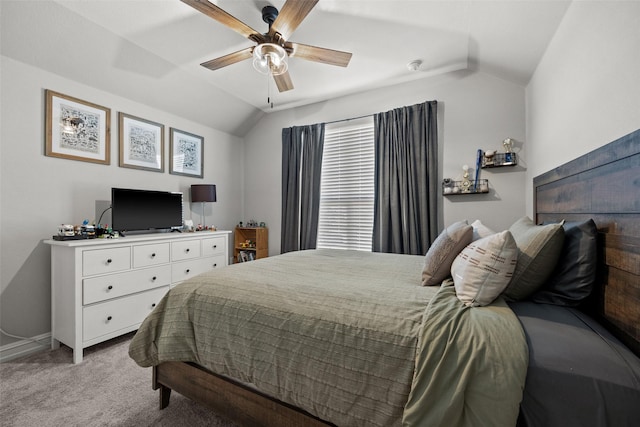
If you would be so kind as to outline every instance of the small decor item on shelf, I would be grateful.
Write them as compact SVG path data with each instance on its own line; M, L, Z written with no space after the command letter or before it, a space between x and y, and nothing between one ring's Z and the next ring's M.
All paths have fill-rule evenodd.
M461 185L462 187L461 191L464 193L468 193L470 192L471 182L469 179L469 166L465 164L465 165L462 166L463 172L464 170L462 183Z
M477 190L477 186L480 174L481 165L482 163L483 151L480 149L477 150L476 160L475 177L473 191L476 192Z
M484 164L485 166L489 165L493 165L494 161L494 157L496 153L494 150L488 150L484 151Z
M503 141L503 146L505 150L505 164L511 164L514 162L515 156L513 152L513 140L512 138L508 138Z
M451 194L453 191L454 185L454 181L453 181L449 178L444 178L443 181L443 194Z
M512 153L513 151L513 139L511 138L506 138L503 142L503 146L505 150L506 153Z

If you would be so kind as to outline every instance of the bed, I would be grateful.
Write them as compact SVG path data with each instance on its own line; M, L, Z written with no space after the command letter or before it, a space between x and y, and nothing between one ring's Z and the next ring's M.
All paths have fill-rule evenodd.
M597 287L578 304L562 305L552 299L544 303L527 300L507 304L502 296L477 308L459 302L460 293L450 278L435 286L420 286L416 276L423 268L423 257L382 254L341 254L323 251L306 251L274 257L205 274L172 290L143 324L131 343L130 354L140 366L153 366L153 388L159 390L160 408L167 407L172 390L206 405L242 425L290 426L363 425L511 425L579 425L570 411L539 397L548 389L562 390L558 382L574 393L584 384L574 379L594 374L592 365L604 362L624 370L624 379L613 381L620 369L595 381L595 387L612 386L617 405L611 410L601 404L611 399L588 401L600 425L631 425L640 415L629 403L640 400L640 363L637 357L640 339L640 130L534 179L536 224L593 220L597 231ZM599 346L614 351L581 366L580 374L564 380L561 370L572 371L575 365L555 366L554 353L546 356L540 349L567 344L562 337L546 335L558 325L564 325L570 335L572 322L586 331L588 350ZM271 354L269 347L287 348L300 357ZM369 270L369 284L352 286L357 276ZM203 334L206 329L222 330L227 337ZM204 316L204 306L214 307L214 317ZM282 277L293 275L295 280L281 287ZM255 273L263 277L259 283L249 282ZM270 297L287 307L268 305ZM295 264L306 268L291 270ZM304 337L315 334L309 342Z

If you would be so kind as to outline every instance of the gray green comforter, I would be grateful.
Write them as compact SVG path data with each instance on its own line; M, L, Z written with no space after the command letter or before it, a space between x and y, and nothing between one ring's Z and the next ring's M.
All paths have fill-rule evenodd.
M301 408L320 418L340 426L478 426L515 426L527 365L527 346L517 318L501 301L484 308L468 308L458 301L452 286L422 287L419 282L424 257L349 251L316 250L296 252L227 267L198 276L172 289L143 323L131 343L129 354L140 366L147 367L166 361L191 361L221 374L252 384L265 393Z

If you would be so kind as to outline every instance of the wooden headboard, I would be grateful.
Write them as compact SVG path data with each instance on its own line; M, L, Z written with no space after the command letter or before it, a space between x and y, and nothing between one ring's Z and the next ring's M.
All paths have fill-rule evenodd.
M636 353L640 356L640 129L634 132L541 175L533 179L535 220L538 224L548 221L575 221L593 218L599 230L598 286L594 293L591 310L607 327Z

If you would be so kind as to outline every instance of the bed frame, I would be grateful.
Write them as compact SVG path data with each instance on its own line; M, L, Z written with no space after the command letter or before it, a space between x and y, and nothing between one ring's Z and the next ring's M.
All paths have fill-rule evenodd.
M575 221L593 218L599 230L598 288L594 294L590 312L597 318L635 353L640 356L640 130L630 134L537 177L533 180L534 192L535 222L540 223L547 221ZM217 413L242 425L283 427L304 426L316 427L331 425L297 408L272 398L244 385L213 373L194 364L167 361L153 368L153 389L159 389L160 409L167 407L172 390L213 409Z

